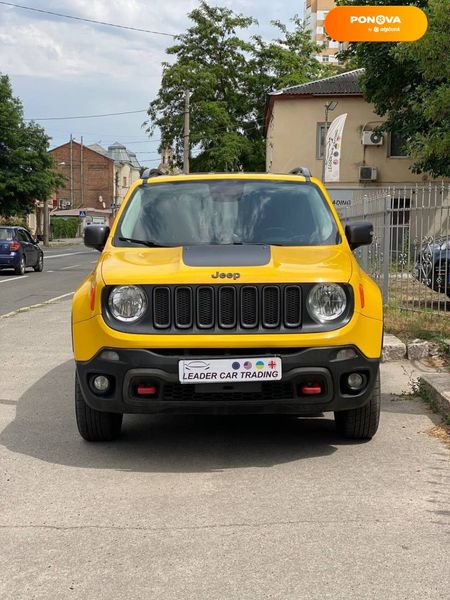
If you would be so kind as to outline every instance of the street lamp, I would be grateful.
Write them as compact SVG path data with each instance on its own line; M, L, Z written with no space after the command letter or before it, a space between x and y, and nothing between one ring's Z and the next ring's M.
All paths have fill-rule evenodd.
M324 135L323 152L322 175L322 180L324 183L325 177L326 156L327 144L328 120L328 113L334 111L339 102L331 100L324 105L325 111L325 124Z

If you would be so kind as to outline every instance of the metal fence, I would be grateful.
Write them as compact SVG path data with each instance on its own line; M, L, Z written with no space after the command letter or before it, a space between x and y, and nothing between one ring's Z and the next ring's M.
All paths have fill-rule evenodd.
M382 290L385 303L390 303L400 308L418 311L433 311L449 313L450 309L450 184L422 185L399 187L376 188L356 191L351 205L338 209L343 223L365 218L374 224L374 238L371 246L358 249L355 253L361 265L379 285Z

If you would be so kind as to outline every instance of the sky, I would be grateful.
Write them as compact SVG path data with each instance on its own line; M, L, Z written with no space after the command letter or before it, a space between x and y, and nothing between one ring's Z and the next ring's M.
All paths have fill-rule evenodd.
M173 42L171 37L124 30L66 19L0 4L0 72L10 76L14 95L22 100L25 118L38 120L51 138L51 148L68 142L71 133L78 142L82 135L84 144L100 143L104 148L118 140L136 153L141 165L156 166L159 162L157 134L151 139L142 127L147 113L87 119L53 120L39 120L48 117L61 117L145 110L158 91L161 78L161 62L168 59L164 50ZM188 13L199 4L198 0L87 0L11 0L11 2L34 8L134 27L177 34L184 32L189 25ZM270 40L276 33L269 21L276 19L286 22L295 14L303 14L303 0L210 0L210 4L225 6L238 13L255 17L259 24L250 31Z

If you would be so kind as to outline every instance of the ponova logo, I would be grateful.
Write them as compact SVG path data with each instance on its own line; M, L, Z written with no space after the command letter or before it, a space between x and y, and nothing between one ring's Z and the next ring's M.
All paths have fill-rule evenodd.
M341 42L367 41L372 42L415 41L424 35L428 26L427 17L422 10L414 6L379 6L340 6L333 9L326 15L324 26L327 34L331 39Z
M350 16L350 23L373 24L383 25L384 23L391 24L401 24L401 20L399 16L390 16L378 15L376 16Z

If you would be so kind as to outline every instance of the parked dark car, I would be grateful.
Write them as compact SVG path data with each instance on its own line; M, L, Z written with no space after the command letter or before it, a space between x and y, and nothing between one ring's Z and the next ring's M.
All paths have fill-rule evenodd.
M432 239L423 244L417 256L413 271L413 276L433 290L437 292L443 293L450 297L450 236Z
M0 270L5 269L13 269L17 275L23 275L27 267L32 267L34 271L41 272L43 269L44 258L42 249L38 246L38 241L34 239L25 228L14 226L0 226Z

